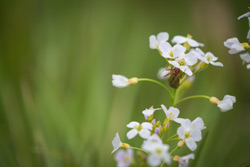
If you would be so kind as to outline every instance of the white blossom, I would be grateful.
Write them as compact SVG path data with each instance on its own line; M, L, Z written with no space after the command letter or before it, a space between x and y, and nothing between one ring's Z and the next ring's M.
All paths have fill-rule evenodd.
M187 155L186 156L180 157L179 162L179 167L188 167L189 161L190 159L194 159L194 157L195 157L193 153Z
M186 49L185 47L179 44L174 45L173 47L167 42L163 42L163 43L159 45L159 48L162 53L162 56L165 58L170 58L170 59L179 57L179 55L181 55L185 53Z
M236 97L234 96L229 95L225 95L222 101L218 101L217 104L221 111L224 112L225 112L232 109L233 107L233 105L236 101Z
M197 147L197 146L196 142L200 141L202 139L201 130L203 130L205 127L202 119L198 117L192 122L188 119L183 120L181 123L181 127L178 128L177 131L178 136L183 140L184 140L188 148L192 151L194 151Z
M145 141L144 142L142 146L142 148L150 153L147 160L148 164L152 166L159 166L162 162L163 161L167 162L165 163L170 163L170 156L168 152L169 148L169 146L162 143L162 141L158 135L154 134Z
M119 150L115 156L115 160L117 161L117 167L127 167L131 166L131 164L133 161L133 150L131 149L128 149L124 150Z
M159 33L156 37L155 35L151 35L149 38L150 45L149 45L151 49L158 49L159 45L163 42L166 42L169 38L169 34L165 32L163 32Z
M113 148L113 150L111 154L115 152L117 150L122 147L122 142L121 141L118 133L116 133L116 135L112 142Z
M166 67L162 67L164 68L160 68L158 71L157 75L158 79L159 79L163 80L168 78L168 76L167 76L170 72L170 70L167 70Z
M145 122L144 122L141 124L137 122L133 121L134 122L130 122L127 126L128 128L132 128L132 130L130 130L127 134L128 139L132 139L133 138L139 133L139 134L142 138L147 139L150 135L150 130L152 130L153 125L151 123Z
M166 117L170 119L171 120L175 121L179 123L179 118L178 117L180 112L178 108L172 107L171 106L168 110L165 106L166 105L161 105L162 108L166 115Z
M246 17L250 17L250 12L248 12L238 17L238 21L239 20L242 18Z
M248 70L249 68L250 70L250 64L249 64L246 66Z
M214 62L218 60L218 58L214 56L211 52L207 52L206 55L201 49L197 48L196 49L196 53L198 53L197 56L197 58L201 60L202 61L207 64L211 64L215 66L219 66L223 67L223 64L220 62Z
M158 108L156 109L152 107L148 108L150 109L146 109L142 111L143 114L146 120L147 120L147 118L151 116L153 114L155 114L153 113L157 110L160 110L162 108Z
M189 51L189 53L185 55L185 54L180 55L179 57L172 61L169 61L169 64L172 64L173 66L178 68L185 73L190 76L192 75L192 72L189 67L190 66L194 65L197 61L197 57L192 54Z
M230 49L228 52L230 53L228 54L236 54L240 52L245 50L244 48L239 41L238 38L234 37L235 38L231 38L227 39L224 43L224 46Z
M181 36L177 35L179 36L175 36L172 40L172 43L182 44L186 42L192 47L199 47L199 46L203 47L205 45L203 44L198 42L192 39L187 37Z

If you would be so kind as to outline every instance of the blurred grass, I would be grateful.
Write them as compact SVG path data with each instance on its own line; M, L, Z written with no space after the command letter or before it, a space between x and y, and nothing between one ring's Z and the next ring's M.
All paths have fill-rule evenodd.
M224 68L212 67L197 75L195 84L187 94L203 94L214 95L222 99L225 93L237 96L237 103L232 111L225 113L220 113L217 107L210 104L205 100L198 100L188 101L180 105L181 117L187 117L193 119L199 116L203 118L209 131L207 138L196 166L237 166L249 164L249 152L250 131L248 130L250 117L249 88L250 77L249 72L241 63L239 56L229 55L223 43L227 38L237 36L243 42L249 29L247 19L239 21L235 19L247 11L248 3L243 1L239 3L235 1L200 1L196 0L188 1L84 1L9 1L1 2L1 19L3 23L1 27L0 50L1 59L0 68L0 166L84 166L88 167L97 166L116 166L113 157L110 153L112 149L111 141L118 130L123 141L127 141L125 135L127 131L126 124L133 120L144 120L140 111L153 105L158 106L163 103L169 106L169 99L159 86L148 83L141 83L132 87L121 89L114 88L111 84L111 74L121 74L129 77L133 76L155 78L157 70L165 65L156 51L148 49L148 36L163 31L170 32L170 39L175 35L185 35L190 32L197 41L205 43L205 50L213 52L225 66ZM136 145L137 139L129 142ZM184 149L185 154L190 151Z

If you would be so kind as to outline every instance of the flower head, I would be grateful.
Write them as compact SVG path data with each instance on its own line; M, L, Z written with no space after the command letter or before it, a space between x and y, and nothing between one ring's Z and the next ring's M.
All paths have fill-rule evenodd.
M202 61L207 64L211 64L215 66L219 66L223 67L223 64L220 62L214 62L219 59L218 58L214 56L211 52L207 52L206 55L201 49L197 48L196 47L197 58L201 60Z
M128 149L126 150L119 150L116 155L115 158L115 159L117 162L117 167L129 167L133 161L133 151L132 149Z
M163 43L159 45L159 48L162 53L162 56L165 58L170 58L170 59L179 57L179 55L183 55L185 53L186 49L186 48L179 44L174 45L173 47L167 42L163 42Z
M243 60L243 64L246 63L250 63L250 54L247 52L248 53L240 54L240 58Z
M233 107L233 105L236 101L236 97L234 96L229 95L225 95L222 101L218 101L217 104L218 106L221 110L221 112L225 112L232 109Z
M244 48L239 41L238 38L234 37L235 38L231 38L227 39L224 43L224 46L230 49L228 52L230 53L228 54L236 54L240 52L245 50Z
M160 110L162 108L158 108L156 109L152 107L148 108L150 109L146 109L142 111L143 114L146 120L147 120L147 118L154 114L154 113L156 110Z
M148 164L152 166L156 166L160 165L164 160L167 163L171 162L170 161L170 156L168 152L169 148L169 146L162 143L162 141L158 135L154 134L148 138L149 139L143 142L142 148L150 153L149 157L148 158Z
M197 57L193 55L193 54L189 52L189 53L185 55L185 54L180 55L179 57L172 61L169 61L169 64L173 65L174 67L178 68L185 73L190 76L192 75L192 72L189 67L190 66L194 65L197 61Z
M156 37L155 35L151 35L149 38L150 46L151 49L158 49L159 45L163 42L166 42L169 38L169 34L165 32L163 32L159 33Z
M185 156L179 158L179 167L188 167L189 161L190 159L194 159L194 157L195 157L193 153L189 154Z
M122 88L126 87L130 85L136 84L138 81L139 80L135 77L134 77L130 79L126 78L125 76L119 75L112 75L112 80L113 78L112 82L113 86L120 88Z
M194 151L197 147L196 141L200 141L202 138L201 134L201 130L205 129L205 127L202 119L198 117L192 122L188 119L184 119L181 123L181 127L178 128L177 131L178 136L183 140L184 140L188 148L192 151Z
M147 139L150 135L150 130L152 130L153 125L151 123L145 122L144 122L141 124L137 122L133 121L134 122L130 122L127 126L128 128L132 128L132 130L130 130L127 134L128 139L132 139L133 138L139 133L139 134L142 138Z
M192 47L199 47L199 46L203 47L205 45L194 40L189 37L180 36L176 36L172 39L172 43L182 44L186 42Z
M178 119L177 117L178 117L180 112L178 108L172 107L170 107L167 111L167 108L163 105L161 105L162 108L165 113L167 118L169 118L169 119L174 121Z

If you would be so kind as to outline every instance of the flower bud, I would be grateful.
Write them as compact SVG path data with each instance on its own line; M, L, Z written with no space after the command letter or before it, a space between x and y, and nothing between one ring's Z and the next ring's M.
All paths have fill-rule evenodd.
M157 121L156 125L158 128L161 124L161 122L159 121Z
M154 133L158 135L160 135L161 132L159 127L156 128Z
M156 120L154 118L151 123L154 125L155 123L156 125Z
M185 143L185 141L181 140L180 140L177 145L179 148L183 147Z
M189 42L185 42L183 45L186 49L186 51L187 53L190 49L191 48L189 44L187 43Z
M139 83L138 82L138 78L136 77L131 78L129 80L129 84L132 85Z
M180 156L176 155L178 156L174 156L173 159L173 161L178 162L179 162Z
M218 104L219 100L219 99L215 97L211 97L210 100L210 102L214 104Z
M120 146L124 149L126 149L130 148L130 145L126 143L122 143L122 146Z

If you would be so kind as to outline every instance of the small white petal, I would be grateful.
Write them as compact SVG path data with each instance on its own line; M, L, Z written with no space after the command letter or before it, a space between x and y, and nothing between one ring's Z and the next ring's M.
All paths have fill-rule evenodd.
M249 64L246 66L248 70L249 68L250 70L250 64Z
M150 131L146 129L142 129L139 131L139 135L143 138L146 139L150 137Z
M189 139L185 139L186 144L188 148L192 151L194 151L197 147L197 145L193 138L187 138Z
M249 63L250 63L250 54L247 52L243 54L240 54L240 57L244 62Z
M151 35L149 38L150 46L148 46L152 49L157 49L158 43L158 42L155 35Z
M187 41L187 38L182 36L176 36L172 39L172 43L176 43L181 44Z
M124 76L120 75L112 75L112 80L113 78L112 82L113 86L120 88L123 88L129 86L129 79Z
M135 128L140 125L138 122L133 121L131 122L126 126L129 128Z
M228 99L232 101L234 104L236 101L236 97L234 96L229 95L225 95L223 99L224 100Z
M192 137L194 140L195 141L200 141L202 139L201 130L197 129L193 130L190 132Z
M185 57L185 62L186 60L187 65L191 66L195 64L197 61L197 57L193 54L191 53L193 52L189 52Z
M185 139L185 131L184 126L183 128L182 126L178 128L177 131L178 136L182 139Z
M121 147L122 143L121 141L118 133L116 133L116 135L112 142L113 148L113 149L112 153L119 149Z
M153 109L146 109L142 112L144 115L144 116L148 117L152 115L153 114L155 110Z
M197 117L196 119L192 121L193 128L195 128L196 130L196 128L200 130L202 130L206 128L204 125L204 123L202 119L203 118Z
M168 78L170 76L166 76L171 72L168 70L166 70L166 67L162 67L164 68L160 68L157 74L158 79L159 79L163 80Z
M223 64L220 62L211 62L209 63L215 66L218 66L223 67Z
M169 34L166 32L162 32L157 35L157 40L160 42L164 42L168 40L169 38Z
M139 132L135 129L130 130L127 134L127 138L130 139L134 138L138 133Z
M159 166L161 163L161 158L156 155L152 154L148 157L148 160L147 161L150 166Z
M242 18L246 17L250 17L250 12L248 12L238 17L238 21L239 20Z
M173 113L171 114L173 115L170 114L171 118L174 119L178 117L180 112L178 108L172 107L169 108L169 113Z
M152 130L153 126L152 124L147 122L143 122L141 125L143 129L147 129Z
M188 44L192 47L199 47L200 45L198 42L192 39L187 38L189 39L187 39ZM203 45L202 43L201 45Z

